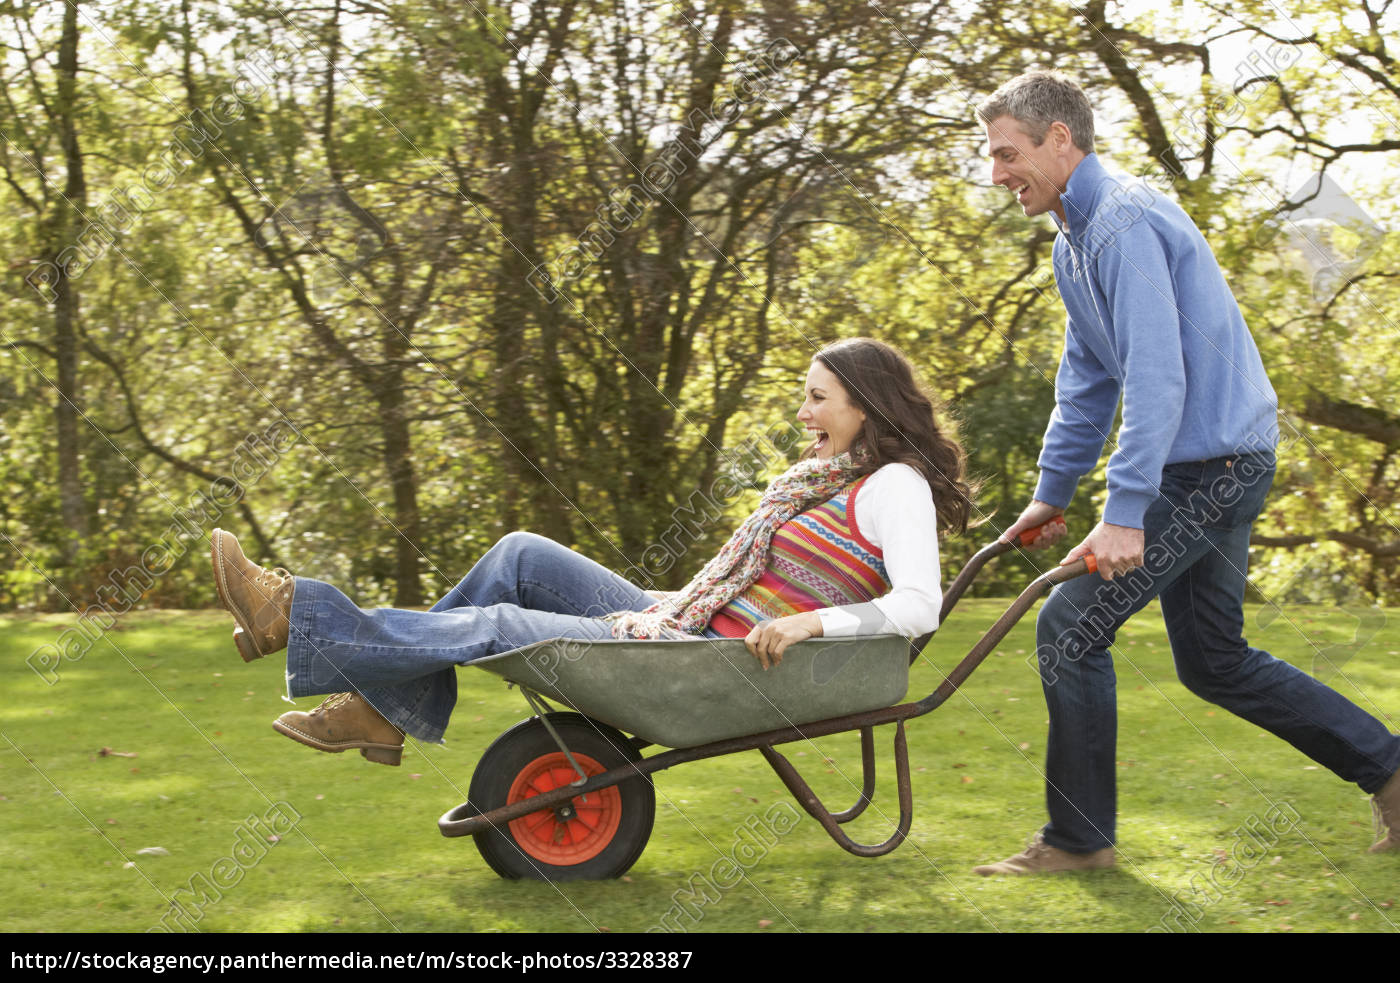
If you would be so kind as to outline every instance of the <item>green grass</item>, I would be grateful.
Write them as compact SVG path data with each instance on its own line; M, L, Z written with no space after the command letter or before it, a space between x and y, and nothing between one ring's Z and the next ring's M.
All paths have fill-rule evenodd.
M731 851L744 821L790 799L756 751L687 765L657 775L657 822L647 849L625 881L556 884L503 882L487 869L470 841L441 838L435 819L463 799L478 755L496 735L526 715L522 698L485 672L459 671L459 702L445 749L411 744L399 769L312 751L273 733L268 723L285 709L280 659L243 665L229 642L230 620L221 612L155 612L128 616L48 685L23 664L28 654L73 622L59 616L0 619L0 649L7 668L0 709L0 821L4 829L0 925L9 932L142 931L160 921L170 895L232 853L240 823L283 800L303 817L240 881L203 909L202 931L638 931L657 924L692 877ZM696 931L1139 931L1157 924L1169 910L1169 897L1205 877L1243 825L1285 802L1303 818L1253 866L1231 868L1239 880L1192 911L1203 931L1391 931L1400 926L1400 856L1366 854L1372 835L1368 798L1273 737L1189 695L1176 681L1156 608L1136 618L1119 638L1120 868L1111 872L1038 879L979 879L970 867L1016 852L1042 821L1045 706L1026 656L1032 647L1029 617L947 705L908 726L916 803L911 839L888 857L865 861L842 852L806 814L731 889L704 905ZM1309 670L1315 646L1349 641L1357 622L1337 609L1294 607L1264 628L1249 610L1250 640ZM1390 625L1353 656L1333 684L1373 712L1400 716L1400 631ZM859 782L858 740L841 736L784 749L833 808L849 806ZM967 601L932 646L938 665L950 668L1001 607L995 601ZM881 782L875 803L852 831L858 840L883 840L896 815L889 727L877 731ZM913 672L911 698L928 693L940 677L926 661ZM169 856L136 855L145 847L164 847ZM137 756L102 756L103 747Z

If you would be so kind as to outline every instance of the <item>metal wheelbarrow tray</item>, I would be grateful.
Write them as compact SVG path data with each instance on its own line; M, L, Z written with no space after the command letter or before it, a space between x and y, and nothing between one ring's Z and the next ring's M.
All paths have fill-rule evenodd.
M779 666L765 672L740 638L675 641L586 641L562 639L541 642L471 664L652 744L675 748L692 747L723 739L894 705L908 692L910 641L895 634L849 639L814 639L788 647Z
M473 663L519 686L537 715L504 733L483 755L473 775L468 800L441 816L438 827L444 836L473 836L483 857L498 874L508 878L593 879L621 876L641 854L650 834L656 804L651 774L678 764L746 750L759 750L800 804L841 847L858 856L881 856L903 843L912 823L912 799L904 721L932 711L947 700L1039 598L1056 584L1094 570L1092 555L1037 577L931 694L914 703L898 703L908 689L908 669L932 635L913 641L890 635L810 640L788 647L780 664L765 673L740 639L651 642L560 640L542 642ZM863 789L854 806L832 814L775 746L852 730L861 731ZM874 727L894 723L894 753L900 811L897 827L882 844L855 843L839 827L863 813L875 794ZM976 553L945 591L940 620L942 624L984 563L1015 548L998 540ZM673 749L643 757L640 751L654 744ZM544 700L554 699L574 712L552 711ZM1039 536L1039 529L1022 534L1023 544Z

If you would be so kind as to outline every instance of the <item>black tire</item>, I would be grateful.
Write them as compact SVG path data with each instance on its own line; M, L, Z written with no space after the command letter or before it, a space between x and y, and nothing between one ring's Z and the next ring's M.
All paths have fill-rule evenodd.
M643 852L655 821L655 795L650 776L640 776L590 794L590 803L570 799L576 815L566 821L541 812L475 836L477 848L490 867L504 879L597 880L619 877L633 865ZM515 726L493 742L477 764L469 790L469 801L481 814L506 805L512 788L517 782L526 782L527 772L554 786L577 774L563 774L556 762L563 758L558 745L539 719L533 718ZM550 713L548 719L570 751L591 775L640 760L641 755L619 731L576 713ZM582 831L576 844L574 831Z

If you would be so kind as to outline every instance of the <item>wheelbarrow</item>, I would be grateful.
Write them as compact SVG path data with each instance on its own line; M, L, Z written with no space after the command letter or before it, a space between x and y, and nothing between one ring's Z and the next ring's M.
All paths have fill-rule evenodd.
M483 858L500 877L556 880L609 878L623 875L643 853L654 823L655 795L651 775L676 765L757 748L800 804L842 848L860 857L889 854L906 839L914 814L904 723L940 707L987 657L1028 609L1055 585L1096 569L1090 555L1036 577L930 695L914 703L899 703L908 690L908 671L933 634L912 641L897 635L808 640L788 647L781 663L765 673L740 639L698 639L694 641L544 641L470 663L519 686L535 715L505 732L486 750L473 773L467 800L437 821L444 837L472 836ZM854 806L831 813L776 746L856 730L861 734L863 788ZM878 844L856 843L840 827L864 813L875 793L875 726L895 724L893 745L900 817L891 837ZM999 539L976 552L945 591L939 623L943 623L984 564L1016 547ZM1020 544L1030 545L1042 529L1023 532ZM642 751L654 746L671 749L643 757ZM570 709L554 710L549 699Z

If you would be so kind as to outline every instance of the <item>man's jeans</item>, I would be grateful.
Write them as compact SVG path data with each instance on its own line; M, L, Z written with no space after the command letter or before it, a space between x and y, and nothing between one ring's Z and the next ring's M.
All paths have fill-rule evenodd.
M1308 756L1369 793L1377 792L1400 766L1400 739L1356 705L1292 666L1247 645L1241 634L1251 524L1260 512L1274 473L1274 456L1263 453L1170 465L1164 469L1159 497L1144 516L1144 567L1107 582L1092 573L1056 587L1041 609L1037 623L1037 655L1050 717L1046 768L1049 823L1043 831L1046 843L1073 853L1093 852L1114 843L1116 804L1116 714L1115 675L1109 650L1119 626L1159 595L1179 679L1190 691L1283 738Z
M656 599L600 565L546 538L526 533L511 533L498 542L447 595L426 612L393 609L362 610L333 586L311 579L296 577L287 654L288 695L295 697L358 690L379 712L400 729L425 741L440 742L456 700L455 666L551 638L610 639L610 627L600 616L620 610L643 610Z

